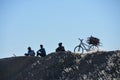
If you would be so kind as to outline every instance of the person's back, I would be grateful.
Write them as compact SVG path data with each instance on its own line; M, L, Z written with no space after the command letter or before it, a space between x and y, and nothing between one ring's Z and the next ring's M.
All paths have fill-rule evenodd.
M28 54L31 56L35 56L35 54L34 50L30 50L29 52L28 50Z
M59 46L56 50L56 52L63 51L65 51L64 45L63 47L61 42L60 44L59 42L58 46Z

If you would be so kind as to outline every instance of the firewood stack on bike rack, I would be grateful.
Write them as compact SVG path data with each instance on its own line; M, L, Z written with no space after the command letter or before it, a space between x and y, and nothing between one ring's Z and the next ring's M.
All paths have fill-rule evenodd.
M100 42L100 40L98 38L91 36L92 37L88 37L87 42L87 43L95 46L99 46Z

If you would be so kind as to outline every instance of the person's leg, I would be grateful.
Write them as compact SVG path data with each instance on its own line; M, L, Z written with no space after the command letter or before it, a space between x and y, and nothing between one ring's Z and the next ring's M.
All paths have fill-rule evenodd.
M26 53L23 55L28 56L30 55Z
M38 52L37 55L38 57Z
M37 53L37 56L41 56L41 54L39 53Z
M43 54L40 53L40 56L43 57Z

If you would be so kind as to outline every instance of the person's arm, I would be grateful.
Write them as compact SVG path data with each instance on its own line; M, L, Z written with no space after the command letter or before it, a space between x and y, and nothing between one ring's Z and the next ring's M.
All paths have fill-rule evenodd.
M40 53L40 49L36 52L39 53Z
M58 48L56 48L56 52L58 52Z
M34 55L35 53L35 51L33 50Z
M65 51L65 49L63 45L63 50L61 51Z

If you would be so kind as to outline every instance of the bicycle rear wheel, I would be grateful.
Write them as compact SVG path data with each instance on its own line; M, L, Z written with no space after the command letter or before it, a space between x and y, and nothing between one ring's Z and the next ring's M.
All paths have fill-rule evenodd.
M74 53L84 53L84 51L83 47L79 46L76 46L74 49Z
M92 45L90 48L91 51L98 51L99 50L98 46L96 46Z

